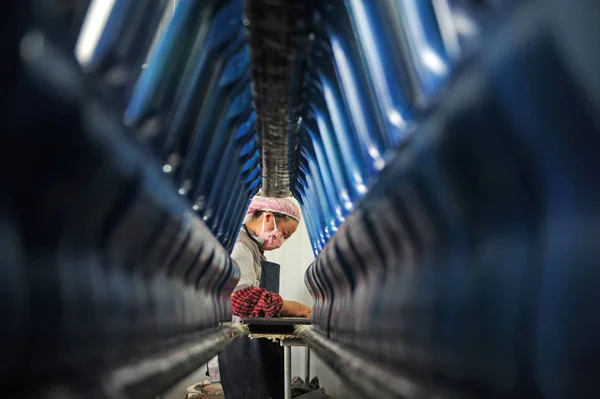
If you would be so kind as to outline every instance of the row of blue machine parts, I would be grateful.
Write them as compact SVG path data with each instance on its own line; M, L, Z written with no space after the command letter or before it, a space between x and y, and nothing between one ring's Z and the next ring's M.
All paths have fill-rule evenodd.
M242 0L200 2L191 0L180 0L173 5L167 1L149 3L129 0L116 0L94 52L83 66L86 72L98 75L114 89L115 101L122 110L125 124L136 129L141 139L146 141L164 165L165 172L171 174L180 194L186 197L225 248L231 248L249 199L258 192L261 184L260 153L250 86L250 69ZM321 251L381 172L390 154L407 140L415 124L431 104L450 73L461 52L473 41L473 29L461 31L454 22L461 2L401 1L380 2L348 0L317 2L305 77L305 102L298 126L299 145L296 154L291 154L292 193L301 203L315 255ZM303 82L294 82L299 92Z

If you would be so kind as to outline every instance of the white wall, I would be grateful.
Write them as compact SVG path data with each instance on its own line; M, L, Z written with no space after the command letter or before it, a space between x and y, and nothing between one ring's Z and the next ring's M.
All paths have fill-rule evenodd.
M294 300L312 306L312 300L304 281L305 272L307 268L314 259L305 224L301 222L296 233L290 237L279 250L265 252L268 260L281 264L280 287L280 293L284 300ZM321 384L328 394L336 398L343 398L339 379L315 354L311 352L311 377L318 376ZM292 347L292 375L304 378L305 349L300 347Z

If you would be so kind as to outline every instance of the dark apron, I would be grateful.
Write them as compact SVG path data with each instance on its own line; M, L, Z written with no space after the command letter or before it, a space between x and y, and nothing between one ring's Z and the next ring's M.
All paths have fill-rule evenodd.
M251 339L247 337L237 339L231 344L218 356L219 370L221 382L226 399L280 399L284 398L283 349L279 343L264 339ZM261 261L261 276L260 287L279 294L280 265L272 262Z

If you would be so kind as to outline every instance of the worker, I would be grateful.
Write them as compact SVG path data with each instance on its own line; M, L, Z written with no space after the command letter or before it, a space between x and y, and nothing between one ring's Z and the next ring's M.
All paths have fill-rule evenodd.
M243 225L231 256L240 268L241 277L231 297L233 321L238 322L245 317L276 317L280 316L301 317L311 317L311 308L297 302L283 300L279 293L279 265L267 261L264 252L277 249L296 231L301 219L300 211L296 202L289 198L278 199L256 196L251 202ZM246 398L267 399L278 399L284 397L283 358L282 348L278 344L265 339L252 339L245 337L236 340L219 355L218 365L221 382L226 399Z

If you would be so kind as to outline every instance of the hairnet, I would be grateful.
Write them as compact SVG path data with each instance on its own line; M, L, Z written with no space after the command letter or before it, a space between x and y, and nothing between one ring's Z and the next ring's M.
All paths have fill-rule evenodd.
M286 215L300 222L301 218L301 214L298 204L291 198L274 198L258 196L255 196L250 203L246 216L247 221L254 213L261 211L267 211Z

